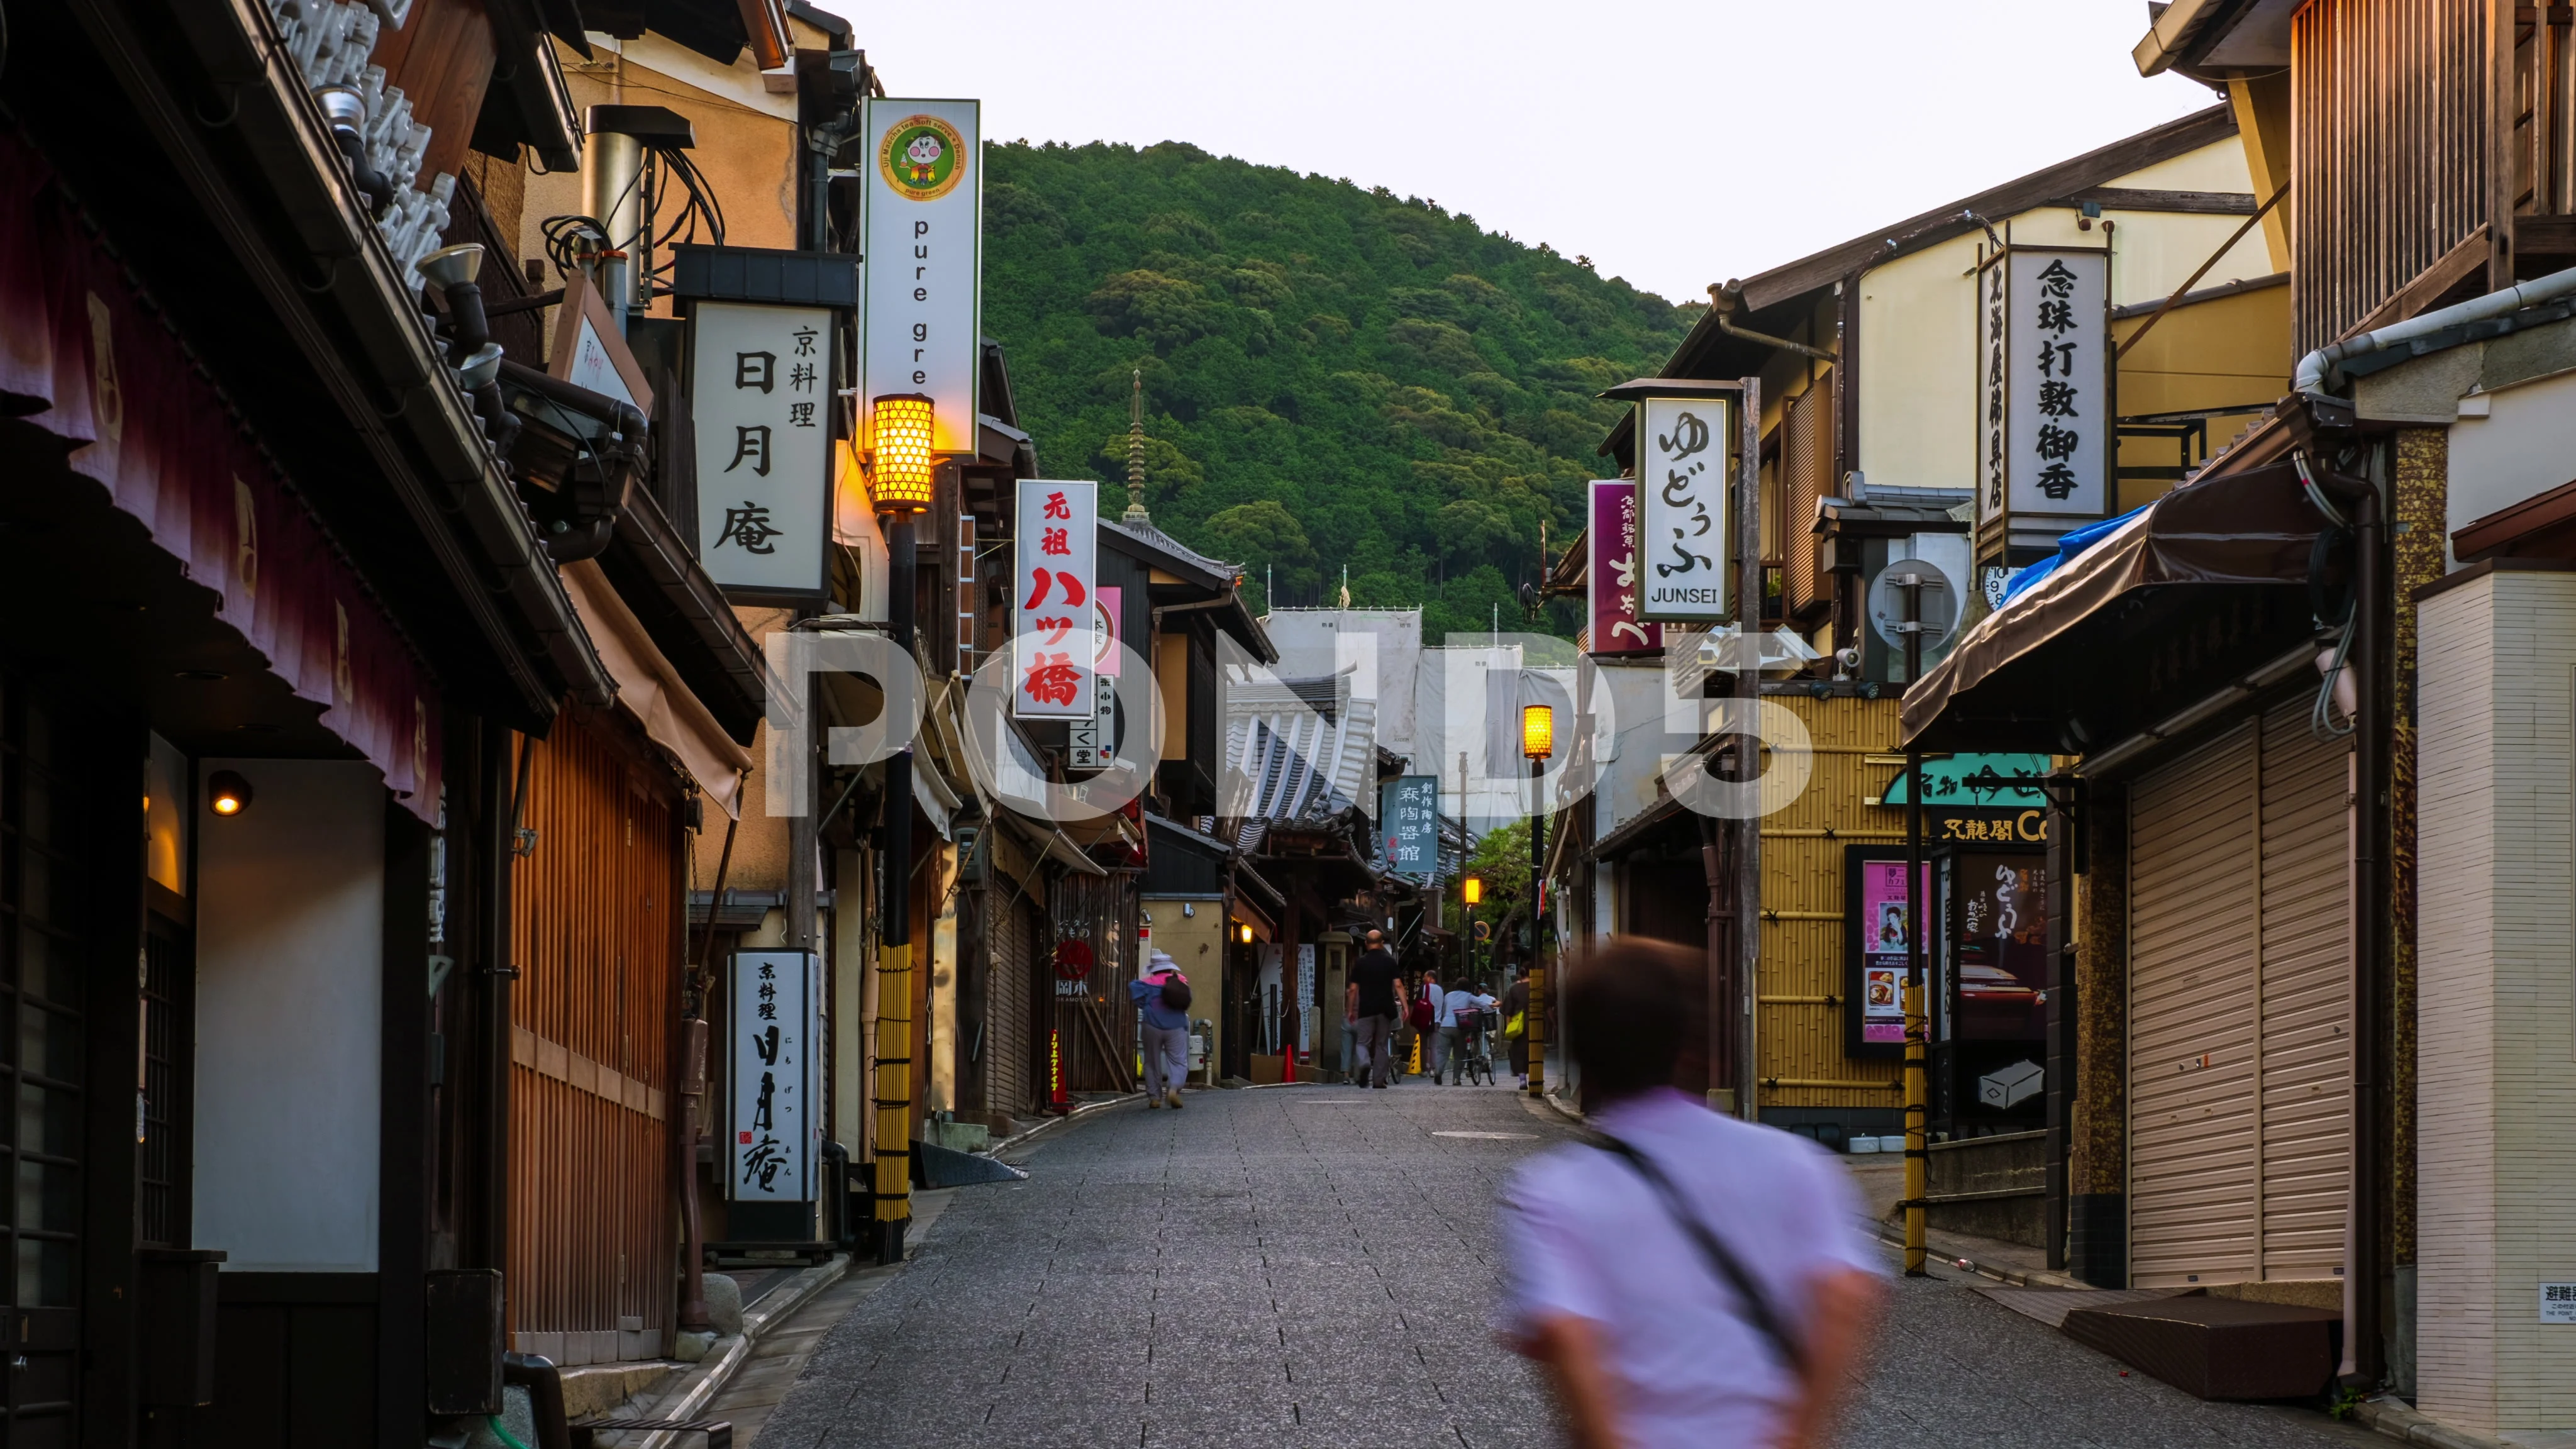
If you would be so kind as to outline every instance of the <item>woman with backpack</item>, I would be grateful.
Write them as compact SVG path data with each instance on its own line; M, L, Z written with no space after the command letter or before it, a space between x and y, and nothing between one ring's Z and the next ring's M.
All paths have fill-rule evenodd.
M1192 1000L1188 982L1168 953L1153 951L1145 975L1129 984L1130 999L1143 1012L1143 1085L1149 1108L1183 1108L1180 1087L1187 1075L1188 1009Z

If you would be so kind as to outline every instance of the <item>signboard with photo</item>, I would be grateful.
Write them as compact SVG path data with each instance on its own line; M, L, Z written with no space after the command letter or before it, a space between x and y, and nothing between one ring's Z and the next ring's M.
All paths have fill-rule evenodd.
M1851 1056L1901 1055L1904 1039L1904 991L1915 912L1906 895L1904 853L1900 848L1847 846L1847 966L1846 1051ZM1933 912L1932 873L1927 861L1918 879L1922 911ZM1923 964L1929 973L1936 963L1928 953Z

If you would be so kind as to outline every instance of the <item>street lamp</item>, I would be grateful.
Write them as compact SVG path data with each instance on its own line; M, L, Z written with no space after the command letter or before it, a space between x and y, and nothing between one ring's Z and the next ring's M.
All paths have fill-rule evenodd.
M1544 815L1543 772L1553 746L1553 710L1547 705L1528 705L1522 711L1523 755L1529 760L1532 783L1530 921L1531 984L1526 1012L1525 1034L1528 1065L1528 1090L1533 1097L1543 1095L1544 1011L1545 978L1541 953L1543 949Z
M1240 944L1248 945L1252 943L1254 935L1253 927L1247 923L1238 923L1238 940Z
M904 1237L911 1217L909 1149L898 1145L911 1138L912 1073L909 1063L913 1024L911 1018L910 890L897 887L881 912L881 949L878 957L880 1042L894 1043L902 1055L879 1058L874 1193L878 1263L887 1265L904 1261ZM892 644L908 653L914 646L916 551L914 518L931 505L937 464L933 399L921 394L891 394L873 399L871 491L875 508L887 515L884 537L889 557L887 633ZM887 810L881 849L886 881L900 883L913 878L912 811L907 807ZM888 801L910 802L913 792L913 756L909 745L886 758L884 787Z
M1483 884L1481 877L1470 874L1461 877L1462 906L1469 913L1482 902ZM1468 922L1462 920L1460 932L1461 962L1461 975L1472 979L1472 952Z
M1471 908L1481 904L1484 884L1479 876L1469 875L1462 878L1462 892L1464 905Z

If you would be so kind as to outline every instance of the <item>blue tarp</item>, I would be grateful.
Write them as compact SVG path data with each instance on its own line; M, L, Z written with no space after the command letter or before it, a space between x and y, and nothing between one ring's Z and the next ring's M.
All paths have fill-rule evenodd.
M2060 537L2058 554L2016 571L2006 583L2001 599L2006 605L2108 535L2146 510L2147 505L2116 517L2071 531Z

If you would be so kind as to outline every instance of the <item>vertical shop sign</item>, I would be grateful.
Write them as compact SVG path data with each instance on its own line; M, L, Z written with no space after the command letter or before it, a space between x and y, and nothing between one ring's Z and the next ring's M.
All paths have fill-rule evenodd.
M1635 448L1642 506L1640 578L1645 587L1638 618L1674 622L1718 622L1732 617L1734 610L1727 583L1731 556L1728 499L1733 433L1731 400L1711 397L1646 397L1638 404Z
M1662 645L1662 624L1642 621L1639 545L1641 526L1639 495L1634 479L1592 480L1590 490L1587 575L1589 595L1590 647L1593 654L1621 654L1657 651Z
M731 957L728 1026L731 1121L726 1160L727 1200L753 1202L804 1202L815 1198L811 1169L819 1145L818 1084L818 957L806 952L745 952Z
M1438 862L1438 823L1439 780L1435 775L1402 776L1381 785L1380 827L1383 840L1383 866L1392 874L1416 881L1428 881L1436 875Z
M834 313L828 309L701 301L695 302L689 318L693 412L698 482L700 558L709 577L733 597L820 597L826 592L828 547L831 541L832 401L836 391Z
M2008 565L2053 548L2059 534L2110 513L2111 367L2108 254L2101 249L2007 247L1980 263L1977 312L1979 370L1976 487L1979 560Z
M1091 662L1094 648L1093 601L1097 567L1096 484L1088 480L1019 480L1015 529L1013 708L1014 718L1088 721L1096 714L1097 672Z
M1105 585L1093 590L1091 662L1095 680L1095 710L1089 720L1075 722L1069 729L1067 767L1077 769L1107 769L1115 763L1117 744L1117 694L1114 686L1102 687L1096 681L1114 678L1119 672L1118 614L1123 590Z
M877 99L867 101L864 135L870 140L864 169L865 309L861 363L863 400L899 393L922 393L934 400L934 451L971 454L977 452L980 362L980 274L981 200L980 103L973 100Z

